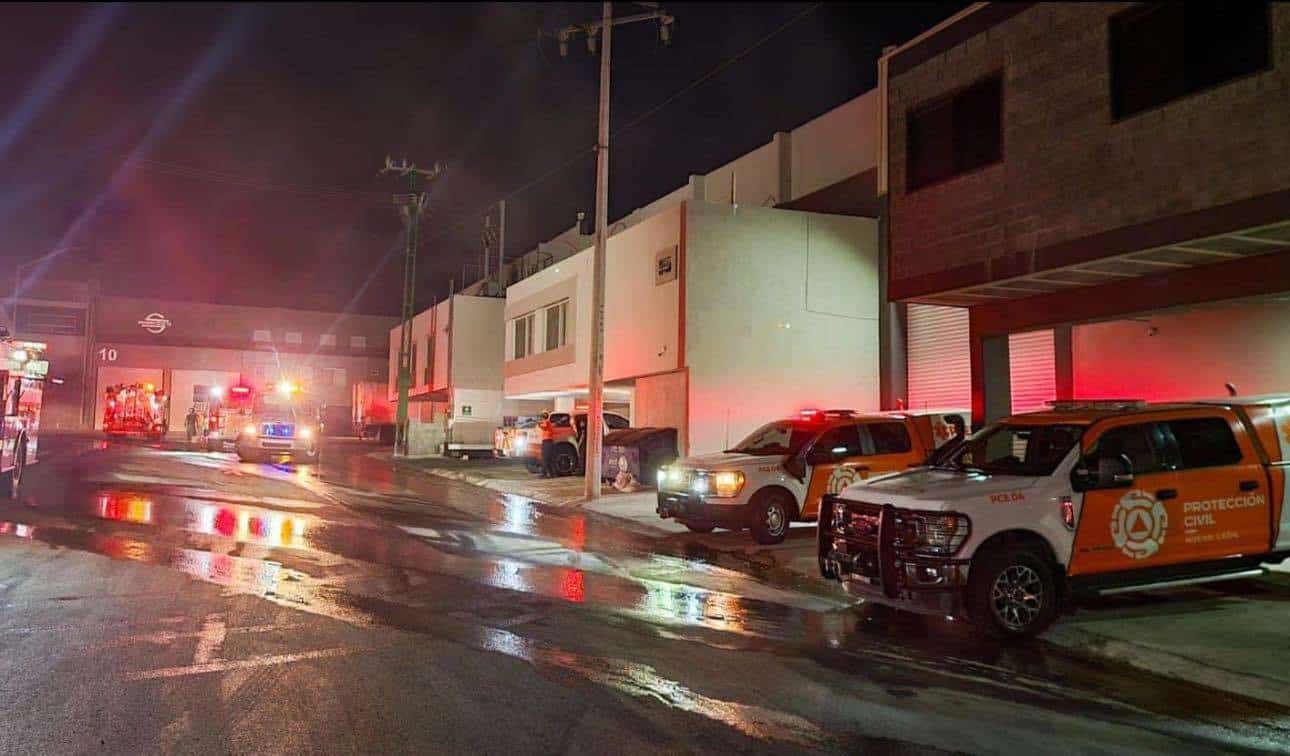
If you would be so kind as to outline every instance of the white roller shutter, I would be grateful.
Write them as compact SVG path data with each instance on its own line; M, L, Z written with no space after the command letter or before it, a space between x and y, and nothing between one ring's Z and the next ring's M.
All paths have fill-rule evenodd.
M907 335L908 407L912 409L934 408L941 409L964 409L971 406L971 375L968 310L964 308L911 304L907 307Z
M1011 398L1012 413L1031 412L1046 409L1047 403L1055 398L1055 365L1054 334L1052 330L1009 334L1009 343Z

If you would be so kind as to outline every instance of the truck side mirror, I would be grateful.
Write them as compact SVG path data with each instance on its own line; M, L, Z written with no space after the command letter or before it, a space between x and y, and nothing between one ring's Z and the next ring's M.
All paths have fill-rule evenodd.
M784 461L783 466L786 472L800 482L805 482L806 462L802 454L798 454L790 457Z
M1099 488L1111 488L1126 487L1132 483L1134 479L1132 462L1127 455L1122 454L1114 458L1098 458L1097 481Z

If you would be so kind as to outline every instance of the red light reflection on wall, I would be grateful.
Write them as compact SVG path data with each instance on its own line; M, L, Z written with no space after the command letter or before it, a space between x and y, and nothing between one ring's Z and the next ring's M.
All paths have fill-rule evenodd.
M561 570L561 574L559 586L559 595L568 602L583 603L585 599L584 572L566 568Z

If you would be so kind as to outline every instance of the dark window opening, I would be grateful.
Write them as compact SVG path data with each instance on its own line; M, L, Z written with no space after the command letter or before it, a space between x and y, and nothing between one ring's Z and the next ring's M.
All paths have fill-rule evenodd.
M861 441L858 430L856 425L845 425L830 429L822 433L816 441L813 447L814 452L827 453L836 459L862 455Z
M912 448L911 439L905 426L901 423L878 423L866 425L867 429L873 441L875 454L887 454L908 453Z
M946 99L911 112L907 118L907 181L909 191L1000 161L1002 157L1002 79L995 77L971 86Z
M1267 68L1270 61L1269 4L1264 2L1189 2L1144 5L1114 16L1110 22L1112 104L1114 118L1120 119Z
M1096 469L1098 459L1113 460L1127 457L1131 465L1130 470L1135 475L1140 475L1161 472L1168 469L1162 454L1163 441L1159 427L1153 423L1115 427L1102 435L1096 444L1091 467Z
M1169 421L1168 426L1174 437L1180 458L1181 467L1185 469L1238 464L1243 459L1239 446L1227 421L1221 418L1201 418Z

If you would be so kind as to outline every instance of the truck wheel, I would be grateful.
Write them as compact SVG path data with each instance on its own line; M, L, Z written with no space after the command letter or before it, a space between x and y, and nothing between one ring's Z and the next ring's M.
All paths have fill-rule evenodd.
M968 592L969 612L972 620L978 627L991 636L1004 639L1031 637L1043 632L1056 617L1058 602L1057 588L1053 568L1049 561L1034 548L1021 545L993 550L975 559L971 569Z
M795 509L793 500L786 492L775 489L758 492L749 503L749 524L752 536L761 545L771 545L780 543L784 540Z
M21 491L21 483L25 468L26 445L24 443L20 448L16 456L13 470L5 477L4 484L4 492L7 498L15 500L19 498Z
M578 456L575 449L571 446L567 444L559 444L552 452L552 466L557 476L568 476L572 475L576 472L578 460Z

